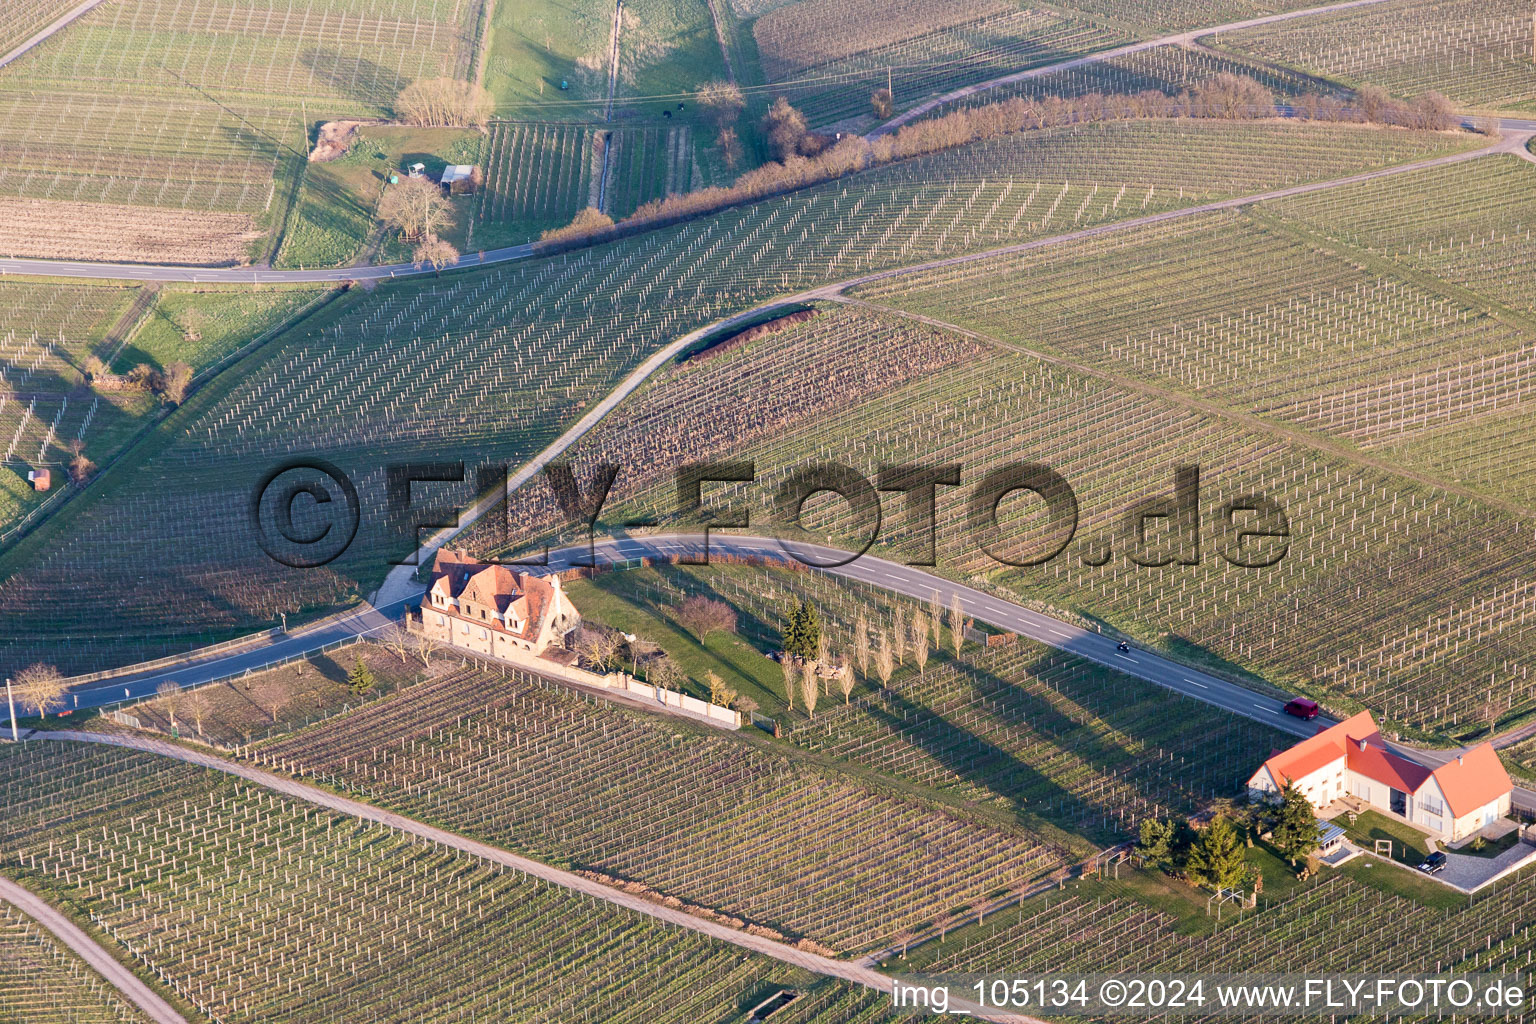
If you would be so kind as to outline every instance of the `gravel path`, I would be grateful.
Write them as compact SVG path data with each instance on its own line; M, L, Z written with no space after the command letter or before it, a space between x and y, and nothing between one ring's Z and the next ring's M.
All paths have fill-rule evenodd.
M0 876L0 899L11 904L36 921L79 957L157 1024L187 1024L186 1019L63 914L22 886Z

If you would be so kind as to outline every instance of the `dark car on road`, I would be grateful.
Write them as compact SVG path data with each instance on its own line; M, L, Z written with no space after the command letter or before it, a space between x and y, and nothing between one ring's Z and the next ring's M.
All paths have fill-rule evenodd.
M1285 713L1307 720L1317 717L1320 712L1320 707L1316 702L1306 698L1295 698L1288 702L1283 709Z
M1443 852L1437 851L1428 855L1424 862L1419 865L1419 870L1429 874L1436 874L1443 870L1447 862L1447 855Z

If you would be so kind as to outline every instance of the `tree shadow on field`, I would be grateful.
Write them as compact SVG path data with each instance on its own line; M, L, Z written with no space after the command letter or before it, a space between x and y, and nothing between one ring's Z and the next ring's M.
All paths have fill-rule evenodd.
M410 82L395 70L361 57L345 55L334 50L322 48L308 48L301 55L301 61L318 81L346 97L364 105L390 109L399 93Z
M947 719L905 692L920 681L908 676L901 688L883 688L863 705L865 713L965 781L1002 798L1021 818L1039 818L1073 832L1099 839L1104 830L1084 824L1100 815L1100 808L1073 793L1035 767L973 731ZM995 705L1003 703L1002 694L1014 695L1004 713L1046 739L1077 729L1073 723L1047 702L1014 686L998 691L980 685L982 681L1007 682L979 668L976 690L986 690L986 695ZM929 665L927 673L946 671L945 664Z

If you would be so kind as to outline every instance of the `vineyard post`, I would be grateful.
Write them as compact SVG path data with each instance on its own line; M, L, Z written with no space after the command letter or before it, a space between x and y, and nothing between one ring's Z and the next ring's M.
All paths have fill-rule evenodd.
M7 697L10 715L12 738L13 743L19 740L11 683L11 679L7 676L6 684Z

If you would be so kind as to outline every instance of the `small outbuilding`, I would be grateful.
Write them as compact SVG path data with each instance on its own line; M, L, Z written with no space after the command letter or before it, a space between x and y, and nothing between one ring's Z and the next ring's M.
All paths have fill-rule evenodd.
M425 163L417 162L411 164L408 169L408 176L414 178L424 177L425 167Z
M478 176L474 165L448 165L444 170L441 177L441 184L452 194L472 194L475 189L475 183Z
M45 492L51 490L51 470L46 468L29 470L27 478L36 492Z

